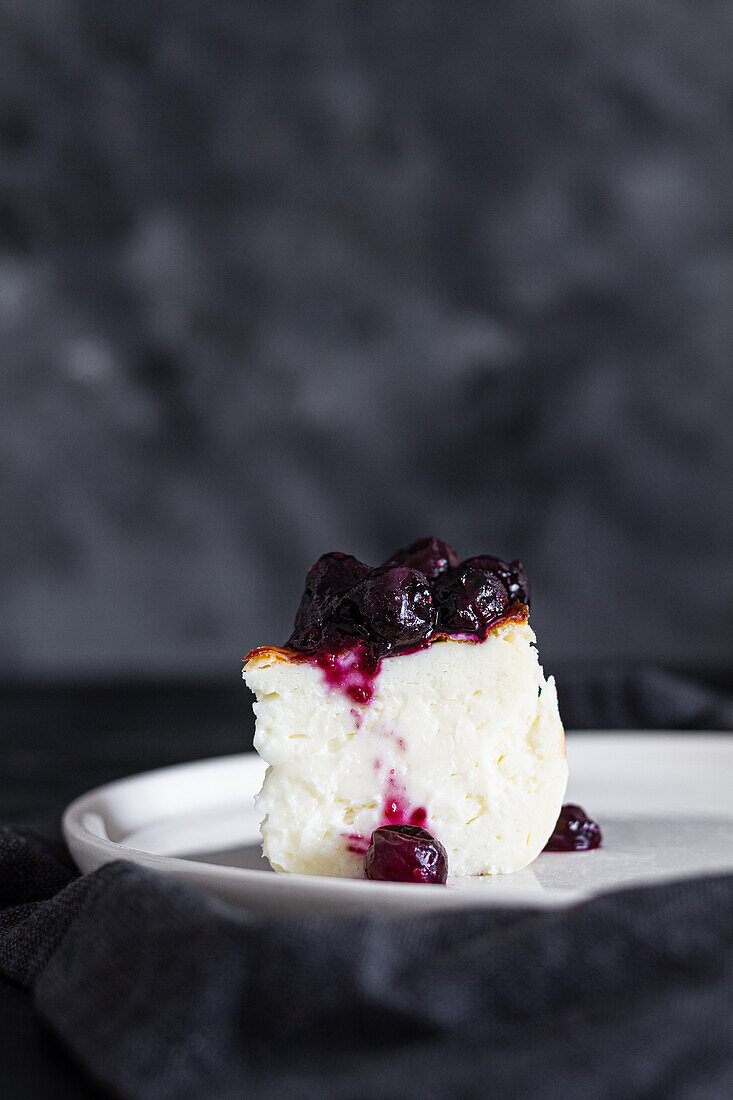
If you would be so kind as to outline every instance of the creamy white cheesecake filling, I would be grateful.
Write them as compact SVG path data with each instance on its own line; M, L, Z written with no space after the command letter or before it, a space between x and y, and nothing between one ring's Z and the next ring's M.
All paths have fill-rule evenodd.
M528 623L507 622L495 628L484 642L454 639L437 641L424 650L383 659L370 704L358 706L337 687L328 686L319 667L273 648L254 652L242 674L257 697L255 747L269 766L257 804L262 814L263 851L276 871L360 878L363 872L363 855L374 828L391 820L421 823L446 847L452 877L513 872L528 865L542 850L558 818L567 780L564 737L553 679L545 681Z

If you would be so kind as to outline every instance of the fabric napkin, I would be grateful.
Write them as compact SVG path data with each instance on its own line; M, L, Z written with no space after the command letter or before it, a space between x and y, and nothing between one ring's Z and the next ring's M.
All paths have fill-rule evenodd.
M32 989L38 1011L90 1078L116 1096L138 1100L318 1097L602 1097L717 1098L733 1094L733 875L620 892L562 911L483 911L395 918L380 916L257 918L125 862L112 863L84 879L76 876L64 851L29 833L0 827L0 973Z

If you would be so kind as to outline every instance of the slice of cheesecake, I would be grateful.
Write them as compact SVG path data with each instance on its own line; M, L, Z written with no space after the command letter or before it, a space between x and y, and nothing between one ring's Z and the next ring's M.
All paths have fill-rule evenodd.
M263 647L248 654L243 677L257 696L255 748L270 766L259 799L265 855L277 871L359 877L372 832L382 824L406 823L423 826L445 846L452 876L513 872L529 864L544 847L557 821L567 780L564 738L553 680L544 681L528 620L528 586L521 565L486 557L460 563L451 549L435 539L414 544L374 571L344 555L326 555L310 571L293 635L285 647Z

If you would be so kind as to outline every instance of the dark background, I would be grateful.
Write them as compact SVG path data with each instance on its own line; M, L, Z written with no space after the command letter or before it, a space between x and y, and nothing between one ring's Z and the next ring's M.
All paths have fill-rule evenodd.
M251 646L287 637L307 567L324 550L343 549L376 564L401 543L431 532L447 538L465 555L482 551L524 558L534 586L533 619L548 670L621 659L726 676L733 659L733 442L733 6L718 2L353 3L0 0L0 602L0 659L6 684L182 678L236 685L241 657Z

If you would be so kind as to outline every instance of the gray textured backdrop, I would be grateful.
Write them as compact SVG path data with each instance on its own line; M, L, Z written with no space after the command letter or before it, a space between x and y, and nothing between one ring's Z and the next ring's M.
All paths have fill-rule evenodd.
M535 586L534 618L545 659L631 657L722 667L733 659L733 294L733 5L702 0L415 4L0 0L0 602L0 656L4 675L187 672L237 676L239 657L253 644L287 636L306 567L322 550L340 548L377 562L402 541L435 532L467 552L523 556Z

